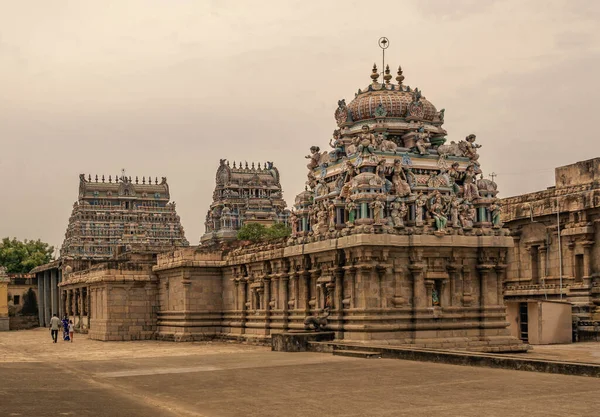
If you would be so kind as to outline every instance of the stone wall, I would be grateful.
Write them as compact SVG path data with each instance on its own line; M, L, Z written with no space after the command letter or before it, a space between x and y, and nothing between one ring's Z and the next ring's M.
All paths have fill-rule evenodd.
M263 341L282 331L304 329L305 316L322 314L329 307L328 329L334 331L338 339L354 341L383 341L387 343L478 348L484 350L493 345L518 350L519 342L508 334L505 309L502 294L506 249L512 245L512 238L504 236L406 236L369 234L350 236L301 245L261 245L224 252L200 248L190 248L159 256L154 271L158 275L159 303L158 337L171 340L198 340L217 336L238 339Z
M86 312L82 307L82 314L78 317L71 316L74 320L75 326L81 331L88 331L90 339L103 340L145 340L154 338L156 330L156 308L158 304L157 279L148 265L128 265L124 263L109 265L91 270L70 274L61 285L62 290L75 289L85 287L89 295L89 304Z

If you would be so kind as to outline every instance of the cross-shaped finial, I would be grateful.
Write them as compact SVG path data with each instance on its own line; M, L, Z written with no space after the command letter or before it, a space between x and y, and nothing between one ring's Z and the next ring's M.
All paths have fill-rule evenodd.
M494 182L494 180L497 175L495 172L493 172L488 175L492 178L492 182Z

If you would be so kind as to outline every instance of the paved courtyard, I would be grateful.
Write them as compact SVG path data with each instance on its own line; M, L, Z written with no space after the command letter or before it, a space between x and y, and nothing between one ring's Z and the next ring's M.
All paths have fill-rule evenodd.
M600 379L384 359L355 359L316 353L288 353L270 352L269 348L226 343L98 342L77 334L74 343L51 344L49 330L36 330L0 333L0 416L195 416L218 417L249 416L432 416L585 416L594 415L600 407Z

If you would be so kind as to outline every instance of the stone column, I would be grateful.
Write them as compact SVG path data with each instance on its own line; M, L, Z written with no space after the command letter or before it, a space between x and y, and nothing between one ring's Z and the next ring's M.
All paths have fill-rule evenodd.
M420 263L414 263L408 266L410 271L411 271L413 279L413 309L421 309L427 307L427 294L425 286L424 277L424 270L425 266Z
M545 285L545 279L547 276L547 270L546 266L547 262L547 246L542 245L538 247L540 257L539 258L540 265L539 268L539 275Z
M449 278L449 289L450 293L449 300L449 306L455 306L460 304L458 290L457 291L458 285L458 273L457 273L459 266L456 264L449 264L447 267Z
M311 281L311 273L305 270L303 274L304 278L305 285L304 298L304 312L306 315L310 314L310 303Z
M425 306L429 308L433 307L432 293L435 282L434 280L424 280L424 283L426 291L426 295L425 297L426 301ZM438 294L438 297L440 297L440 294Z
M507 265L497 265L496 267L497 285L497 298L498 302L497 304L501 306L504 306L503 290L503 284L505 280L506 275Z
M42 328L46 326L44 311L45 311L44 298L44 278L43 273L36 273L36 276L38 283L37 299L38 303L38 312L39 324Z
M340 316L343 314L343 276L344 272L342 268L337 268L334 272L335 279L334 300L335 298L334 305L334 310L337 311Z
M51 299L51 310L52 315L58 314L58 293L57 270L53 268L50 272L50 277Z
M357 303L356 302L356 268L353 267L347 270L347 274L349 277L350 297L350 307L352 308L356 308Z
M585 284L589 285L591 278L592 274L591 253L591 247L596 242L591 241L581 242L584 250L584 263L583 270L584 276L583 276Z
M480 306L483 310L489 303L491 294L488 294L489 286L488 284L489 272L491 268L487 265L478 265L478 267L480 278ZM495 287L493 291L498 291Z
M57 290L58 290L59 298L58 296L59 301L59 305L58 309L59 313L59 317L62 319L63 318L65 314L64 305L64 292L60 286ZM58 284L62 283L63 277L62 271L58 268Z
M87 323L88 331L90 328L90 322L92 314L91 311L91 303L90 305L91 297L89 288L86 288L86 305L87 319Z
M468 266L464 265L462 270L463 276L463 294L462 301L465 306L469 306L473 303L472 289L472 285L471 272Z
M515 270L517 278L521 278L522 276L521 261L520 240L521 240L520 236L514 236L513 238L514 242L513 255L514 253L515 260L514 260L516 265Z
M51 307L51 300L50 293L51 291L49 271L43 271L44 281L44 295L43 293L44 301L44 312L45 322L47 326L50 321L51 313L50 315Z
M265 319L265 326L267 329L269 328L271 308L270 309L271 297L271 279L268 277L263 277L263 294L264 300L263 305L264 303Z
M240 289L239 280L234 278L233 280L234 288L234 294L233 292L234 298L234 309L236 310L240 310L239 302L240 296L239 298L239 293Z
M8 311L8 286L10 282L10 278L7 277L4 268L0 268L0 331L9 331L10 327Z
M244 276L240 281L239 285L241 293L241 334L245 334L245 329L246 323L248 306L247 305L247 281Z
M283 328L284 330L288 329L289 325L289 274L283 273L280 278L281 286L282 303L283 323Z

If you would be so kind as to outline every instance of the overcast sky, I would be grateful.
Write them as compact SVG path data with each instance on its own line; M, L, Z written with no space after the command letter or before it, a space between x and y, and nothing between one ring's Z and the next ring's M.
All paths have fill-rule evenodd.
M553 184L553 167L600 156L597 127L600 116L600 42L600 0L488 0L300 1L102 0L52 1L0 0L0 237L39 238L60 247L73 203L77 200L79 173L115 175L124 167L130 176L166 176L189 242L197 245L211 198L219 159L275 162L281 173L284 195L289 205L305 183L306 155L311 144L326 148L335 126L333 115L339 99L351 100L358 89L368 85L372 63L382 61L377 39L386 35L391 41L386 60L394 70L401 63L408 86L417 87L439 109L444 108L448 139L457 141L476 132L485 175L495 171L502 197L543 189Z

